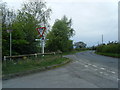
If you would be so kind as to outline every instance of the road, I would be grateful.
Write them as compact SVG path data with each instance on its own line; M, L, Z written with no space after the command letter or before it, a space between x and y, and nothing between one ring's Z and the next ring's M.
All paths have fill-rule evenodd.
M33 74L32 74L25 76L14 78L15 79L5 80L3 82L3 88L118 88L118 67L118 59L116 58L108 57L94 54L94 51L84 51L86 52L82 52L71 55L67 55L63 57L67 57L73 60L72 62L68 64L58 68L41 72Z

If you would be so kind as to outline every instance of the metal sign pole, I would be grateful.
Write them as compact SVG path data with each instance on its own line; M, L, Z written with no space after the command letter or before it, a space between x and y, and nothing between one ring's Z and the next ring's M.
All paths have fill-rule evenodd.
M10 35L10 59L11 61L12 51L12 31L14 30L7 30L7 33L11 34Z
M10 58L12 55L12 33L10 31ZM10 59L11 61L11 58Z
M42 37L42 54L45 54L44 53L44 37ZM45 55L43 55L43 56L44 56Z
M44 57L44 52L45 42L44 38L45 40L44 33L46 29L46 27L39 27L41 28L36 28L39 34L42 39L41 40L42 52L42 53Z

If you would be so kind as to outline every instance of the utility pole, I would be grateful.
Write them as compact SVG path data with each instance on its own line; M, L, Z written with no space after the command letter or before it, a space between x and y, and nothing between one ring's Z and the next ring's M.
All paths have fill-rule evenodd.
M103 43L103 33L102 35L102 45Z

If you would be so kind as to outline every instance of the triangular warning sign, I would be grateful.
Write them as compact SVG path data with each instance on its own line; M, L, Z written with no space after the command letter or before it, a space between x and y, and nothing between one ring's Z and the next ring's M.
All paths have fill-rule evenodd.
M42 27L41 29L40 27L38 30L40 34L41 36L43 32L43 31Z
M42 37L46 29L46 27L39 27L41 28L37 28L38 34L39 32L40 37Z

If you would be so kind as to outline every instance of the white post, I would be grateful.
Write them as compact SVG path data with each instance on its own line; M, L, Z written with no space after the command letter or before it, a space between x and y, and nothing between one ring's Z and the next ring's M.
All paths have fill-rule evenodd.
M44 37L42 37L42 54L45 54L44 53ZM43 56L44 56L45 55L43 55Z
M10 31L10 58L12 55L12 33ZM11 58L10 59L11 61Z
M7 30L8 33L10 33L10 58L12 55L12 30ZM11 58L10 59L11 61Z

